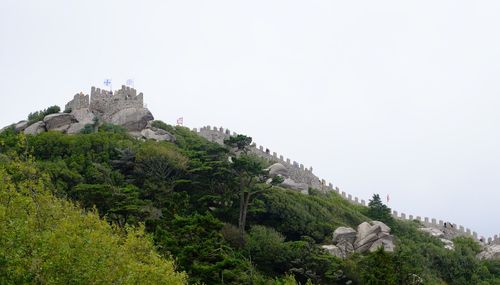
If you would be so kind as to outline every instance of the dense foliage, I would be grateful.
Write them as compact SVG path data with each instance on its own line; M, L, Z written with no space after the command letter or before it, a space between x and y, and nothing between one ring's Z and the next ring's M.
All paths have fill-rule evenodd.
M44 117L48 115L53 114L60 112L60 107L55 105L53 106L51 106L46 109L34 112L29 114L27 120L28 118L28 124L30 125L38 121L40 121L44 119Z
M0 171L0 284L181 284L185 284L186 277L184 273L175 273L173 261L161 257L156 252L151 239L144 232L144 228L128 226L121 229L104 221L93 211L84 213L72 203L55 197L48 190L50 184L29 162L8 161L4 156Z
M53 195L58 196L57 200L70 199L93 213L97 213L110 223L122 229L143 224L147 233L151 234L156 247L165 258L174 257L178 268L186 272L190 283L223 284L289 284L310 282L316 284L440 284L500 284L500 263L479 261L475 258L478 248L474 241L464 238L455 240L456 249L452 251L445 249L441 241L418 231L416 223L395 221L390 215L390 210L375 196L368 207L354 206L335 193L324 194L312 188L309 196L267 184L268 174L264 170L270 163L247 153L244 148L251 143L251 138L242 136L226 142L227 147L211 143L185 128L170 126L158 120L153 125L171 132L176 138L175 143L146 141L142 142L129 137L124 130L111 125L103 125L90 129L87 134L69 135L53 132L26 137L9 129L0 135L0 161L18 157L25 159L32 157L34 171L47 175ZM344 261L322 251L320 245L330 243L333 230L339 226L356 227L360 222L378 218L390 225L396 237L396 253L379 251L363 255L354 254ZM20 175L14 171L12 177Z

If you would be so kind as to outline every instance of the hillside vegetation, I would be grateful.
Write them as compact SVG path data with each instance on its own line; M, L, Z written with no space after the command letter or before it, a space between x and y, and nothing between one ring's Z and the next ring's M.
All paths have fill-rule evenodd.
M152 240L146 235L142 226L138 227L128 226L124 228L113 226L100 219L95 211L83 212L71 202L54 197L49 190L51 185L43 174L33 167L31 162L2 158L0 170L0 284L173 284L184 284L187 276L183 273L175 273L173 261L169 258L162 258L155 250Z
M33 136L26 136L9 129L0 134L0 225L0 283L75 284L152 284L156 283L181 284L185 281L191 284L339 284L500 284L500 262L480 261L474 257L480 250L477 242L467 238L455 238L455 251L446 250L441 241L418 231L416 222L397 221L387 214L389 209L376 203L367 208L351 204L335 193L323 194L313 188L305 195L278 187L276 183L264 183L269 178L263 170L269 163L244 152L237 143L252 140L243 136L241 141L228 142L228 146L215 145L183 127L173 127L158 121L154 125L168 131L176 137L176 143L135 140L119 127L107 125L85 134L67 135L56 132L48 132ZM362 221L379 220L389 225L397 239L395 253L388 253L381 250L363 255L354 254L344 261L322 250L320 245L331 243L332 232L339 226L357 227ZM186 273L175 273L175 268Z

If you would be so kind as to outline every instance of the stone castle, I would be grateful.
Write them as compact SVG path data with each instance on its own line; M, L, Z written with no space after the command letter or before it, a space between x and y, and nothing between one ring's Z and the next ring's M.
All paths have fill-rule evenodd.
M150 111L144 107L143 94L139 93L133 88L124 86L114 92L92 87L90 95L81 92L75 95L72 100L66 104L64 113L52 114L47 116L41 121L28 125L28 122L24 121L17 123L15 127L17 131L23 131L28 134L36 134L50 130L60 131L64 133L73 134L81 132L84 128L96 128L99 124L108 123L120 126L126 129L129 133L135 137L144 139L167 140L172 140L175 138L163 130L152 127L151 124L154 118Z
M88 125L94 125L98 122L110 123L121 126L128 130L131 135L141 139L149 139L174 141L175 137L163 130L152 127L151 123L154 118L150 111L144 107L143 94L130 87L124 86L114 92L92 87L90 95L81 93L76 94L65 106L65 112L46 116L43 120L30 125L25 120L13 125L16 131L23 131L28 134L36 134L50 130L55 130L70 134L78 133ZM280 173L286 173L283 186L299 191L304 194L308 193L309 188L314 188L324 192L334 191L351 203L366 206L366 201L345 192L313 174L313 169L276 153L254 143L251 147L250 151L274 164L282 168ZM478 237L477 233L463 226L433 218L410 215L393 211L393 216L398 219L407 220L418 220L425 226L436 229L443 229L448 225L447 231L450 236L468 235L484 243L491 243L500 244L500 239L498 235L488 238ZM226 139L237 134L227 129L208 126L192 130L199 135L213 142L221 144Z
M284 166L287 170L289 177L297 183L296 187L290 187L300 191L306 195L309 187L317 189L325 193L333 191L337 193L351 203L366 206L366 201L345 192L313 174L313 167L308 168L303 165L277 154L262 146L258 146L254 143L251 147L250 151L260 157L264 158L273 163L278 163ZM500 238L498 234L488 238L478 236L478 234L470 229L463 226L440 219L405 214L397 211L392 211L393 218L404 220L417 220L430 229L438 229L445 230L447 235L450 239L454 237L463 235L472 237L481 242L487 244L500 244ZM192 130L207 139L223 145L223 141L231 136L235 136L238 134L227 129L208 126Z
M82 109L88 109L97 116L106 120L111 119L113 115L122 110L131 108L135 108L139 109L144 108L143 101L143 93L137 94L137 91L133 88L122 86L121 88L113 93L111 91L103 90L92 86L90 97L82 93L76 94L72 100L65 105L65 110L69 110L74 111Z

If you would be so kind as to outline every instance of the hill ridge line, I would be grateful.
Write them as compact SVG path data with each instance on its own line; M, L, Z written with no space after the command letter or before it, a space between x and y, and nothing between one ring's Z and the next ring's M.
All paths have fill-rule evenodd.
M334 187L332 183L328 183L324 180L314 175L312 167L306 168L304 165L278 154L277 152L271 152L269 149L255 143L252 143L250 151L260 157L270 161L280 163L289 169L291 178L297 182L308 184L309 187L317 189L324 193L331 192L335 192L351 203L364 206L367 206L365 200L352 195L340 190L337 186ZM480 242L485 243L491 243L500 241L499 233L491 237L478 236L477 232L463 226L440 219L411 215L393 210L392 215L394 218L402 220L417 220L427 227L441 228L448 226L456 232L457 236L462 235L471 237ZM238 135L239 134L228 129L208 125L200 128L193 128L192 131L205 138L211 141L222 145L227 138Z

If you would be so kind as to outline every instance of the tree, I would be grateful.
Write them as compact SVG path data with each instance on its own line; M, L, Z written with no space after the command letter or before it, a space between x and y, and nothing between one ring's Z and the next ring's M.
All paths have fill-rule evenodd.
M44 110L37 111L28 115L28 121L29 125L30 125L38 121L39 121L43 120L45 116L52 114L54 114L60 112L60 107L56 105L52 106L51 106Z
M0 284L186 284L186 274L176 272L173 260L162 258L156 251L151 239L144 231L144 227L128 227L121 229L102 220L95 211L86 212L72 203L55 197L50 192L50 184L45 176L38 172L31 162L13 161L0 165L0 230Z
M209 213L204 214L197 214L186 216L180 216L176 215L163 229L158 228L155 232L155 237L161 248L173 254L181 268L187 271L190 277L190 282L197 284L201 283L212 284L251 284L250 280L251 264L246 260L235 254L224 240L221 231L223 224L216 218Z
M278 176L270 177L268 170L264 170L264 167L261 162L257 157L247 154L253 138L242 135L238 135L230 138L223 142L228 146L237 148L233 153L235 157L231 157L233 164L232 171L236 179L235 188L239 197L239 212L238 225L241 239L244 239L248 209L256 195L270 189L274 186L280 184L284 180Z
M387 253L380 247L378 250L369 254L364 258L360 261L360 265L361 269L360 273L363 284L378 285L388 285L397 284L396 269L391 255Z
M229 138L224 140L224 144L231 147L236 148L236 151L240 151L246 154L252 141L252 138L244 135L238 135L236 136L232 136Z
M372 199L369 201L368 206L368 210L367 215L371 218L375 220L381 221L388 224L393 224L393 218L391 215L391 209L384 204L383 204L379 195L380 194L374 194Z
M283 273L287 268L289 260L287 259L288 255L288 249L285 243L285 237L273 229L258 225L255 225L251 227L245 246L245 250L251 259L261 271L270 275Z

